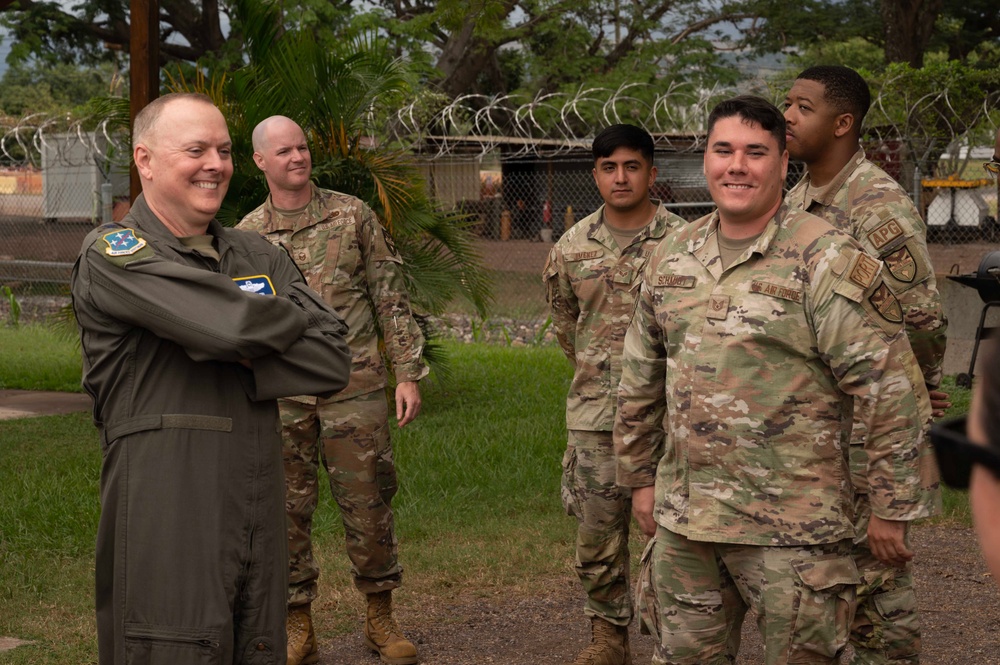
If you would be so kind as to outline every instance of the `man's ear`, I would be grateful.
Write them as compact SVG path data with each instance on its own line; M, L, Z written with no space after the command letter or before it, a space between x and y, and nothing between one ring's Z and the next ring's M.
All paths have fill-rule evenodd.
M256 151L252 154L255 165L262 171L264 171L264 158L262 154Z
M152 157L152 153L145 144L138 144L134 150L133 157L136 168L139 174L143 179L152 180L152 169L150 164Z
M834 133L837 138L841 138L855 129L855 119L853 114L847 113L843 114L840 114L835 118Z

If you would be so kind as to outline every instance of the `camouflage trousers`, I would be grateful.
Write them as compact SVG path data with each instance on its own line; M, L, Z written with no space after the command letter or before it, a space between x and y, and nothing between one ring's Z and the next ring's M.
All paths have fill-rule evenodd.
M633 617L629 586L629 549L628 545L631 502L629 493L616 485L616 463L611 432L570 430L564 456L561 495L566 513L578 519L575 569L586 593L585 615L604 619L615 625L628 625Z
M861 575L861 583L858 588L858 608L851 630L850 640L854 650L851 665L885 665L891 663L901 665L918 665L921 646L921 631L911 568L900 569L889 566L877 560L868 548L866 535L871 512L867 494L855 494L856 541L851 552Z
M285 400L279 401L283 431L283 453L286 481L286 511L288 519L289 561L289 607L310 603L317 597L318 567L314 558L311 538L312 518L318 503L319 493L318 473L321 461L326 468L333 496L339 506L345 531L347 553L352 563L352 572L357 589L366 594L396 588L400 585L402 570L398 563L391 500L398 489L388 429L388 410L385 392L381 389L344 401L311 405Z
M847 646L849 627L854 614L858 572L849 554L850 541L802 547L766 547L693 541L660 526L644 552L636 592L638 609L644 629L659 638L652 661L656 665L730 665L736 662L744 617L749 607L757 613L757 623L765 644L765 664L835 664Z

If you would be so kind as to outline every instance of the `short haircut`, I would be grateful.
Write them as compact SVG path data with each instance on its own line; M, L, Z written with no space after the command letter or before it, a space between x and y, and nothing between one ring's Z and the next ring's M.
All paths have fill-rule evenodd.
M707 130L710 135L717 121L734 116L740 117L743 121L757 125L774 136L778 144L779 152L783 152L786 148L786 121L780 110L771 103L760 97L749 95L741 95L723 101L716 105L709 115Z
M871 101L871 94L867 83L859 73L849 67L838 65L819 65L808 68L798 75L797 79L816 81L824 86L824 99L831 104L838 114L848 113L854 116L856 129L859 133L864 119L870 107Z
M215 105L212 99L205 94L189 92L181 92L177 93L170 93L159 97L148 104L137 114L133 123L132 134L132 143L133 149L141 143L155 126L164 108L171 103L182 99L203 102L214 107Z
M652 165L654 160L655 145L652 137L645 129L631 124L615 124L604 129L594 139L592 145L593 158L595 162L599 159L609 157L618 149L623 147L637 151Z

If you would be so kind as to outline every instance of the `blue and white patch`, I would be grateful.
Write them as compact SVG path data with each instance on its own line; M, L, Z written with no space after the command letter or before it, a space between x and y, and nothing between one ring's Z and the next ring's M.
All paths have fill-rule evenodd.
M136 235L132 228L118 230L104 235L102 238L109 245L104 251L110 256L128 256L134 254L147 245L146 241Z
M242 291L262 295L275 295L275 290L271 281L267 275L254 275L256 276L240 277L233 278L233 280Z

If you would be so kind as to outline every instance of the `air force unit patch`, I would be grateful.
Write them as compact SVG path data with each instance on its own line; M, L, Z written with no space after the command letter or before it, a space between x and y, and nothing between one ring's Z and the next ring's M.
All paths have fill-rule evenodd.
M146 241L135 234L134 230L130 228L122 229L106 234L102 238L109 245L105 250L106 254L113 257L133 255L147 245Z
M267 275L254 275L256 276L240 277L233 278L233 280L242 291L262 295L275 295L275 291L272 283Z

